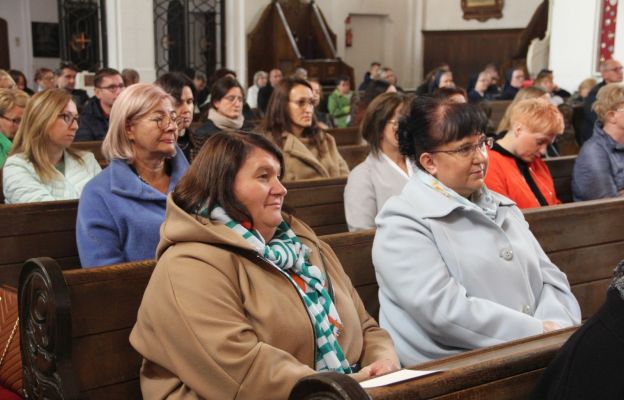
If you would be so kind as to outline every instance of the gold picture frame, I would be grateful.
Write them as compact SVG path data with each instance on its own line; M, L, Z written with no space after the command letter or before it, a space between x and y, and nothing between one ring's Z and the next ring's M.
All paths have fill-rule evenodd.
M463 13L463 18L467 20L475 19L481 22L487 21L488 19L495 18L499 19L503 16L502 12L504 4L504 0L461 0L461 5Z

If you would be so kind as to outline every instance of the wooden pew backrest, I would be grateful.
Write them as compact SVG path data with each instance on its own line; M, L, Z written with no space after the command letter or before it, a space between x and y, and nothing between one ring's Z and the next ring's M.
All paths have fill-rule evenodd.
M77 250L75 236L75 230L78 200L66 200L12 205L6 204L0 205L0 218L3 222L5 228L0 231L0 281L16 287L21 266L28 258L44 256L54 257L62 267L75 267L80 265Z
M86 151L93 153L96 159L102 168L105 168L109 163L102 153L102 141L74 141L71 146L73 148L77 150Z
M360 133L359 127L349 127L347 128L337 128L329 129L327 132L331 134L334 138L338 146L351 145L360 145L365 143Z
M370 150L368 144L361 144L359 145L352 145L338 146L338 150L339 152L348 165L350 171L356 166L366 159Z
M548 158L544 160L552 176L557 197L564 203L570 203L573 201L571 183L573 170L576 157L577 156L573 155L571 156L567 156Z
M141 357L130 345L128 340L129 334L136 321L137 311L154 266L154 261L130 263L86 270L80 269L63 272L55 261L49 258L31 259L25 264L20 276L19 303L20 329L25 387L29 398L87 398L91 399L140 398L139 375Z
M288 191L285 200L285 211L292 212L293 215L307 223L318 235L334 233L347 231L346 220L344 210L344 188L346 184L346 178L331 178L329 179L323 179L294 182L289 182L284 185Z

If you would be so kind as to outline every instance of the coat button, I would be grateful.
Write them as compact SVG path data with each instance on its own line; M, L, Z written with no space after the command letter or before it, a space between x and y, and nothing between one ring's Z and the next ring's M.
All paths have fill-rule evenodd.
M530 315L532 315L531 312L531 307L529 305L525 305L522 310L523 313Z
M500 253L500 257L501 257L507 261L508 261L512 260L513 256L513 252L511 249L507 248L503 249L502 249Z

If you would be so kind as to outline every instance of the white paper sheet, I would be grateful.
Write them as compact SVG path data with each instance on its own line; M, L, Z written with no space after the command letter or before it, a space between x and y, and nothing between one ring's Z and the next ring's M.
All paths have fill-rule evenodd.
M367 380L360 383L363 388L371 388L389 385L395 383L434 373L439 371L433 371L413 370L404 369L385 375Z

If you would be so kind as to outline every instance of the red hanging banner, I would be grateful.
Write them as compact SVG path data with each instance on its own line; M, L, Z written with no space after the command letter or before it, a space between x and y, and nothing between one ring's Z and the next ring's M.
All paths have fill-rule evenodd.
M602 0L602 5L600 25L599 48L599 63L601 63L612 58L615 46L615 37L617 17L618 0Z

